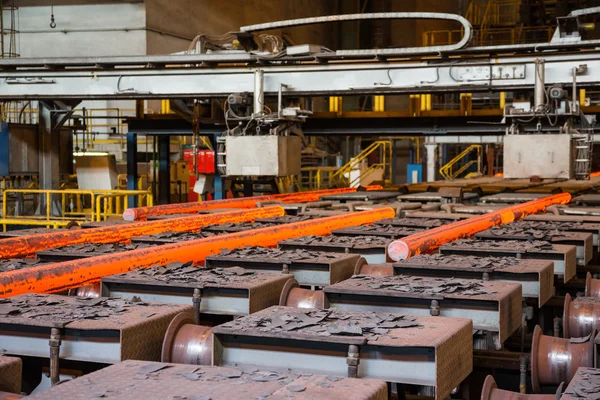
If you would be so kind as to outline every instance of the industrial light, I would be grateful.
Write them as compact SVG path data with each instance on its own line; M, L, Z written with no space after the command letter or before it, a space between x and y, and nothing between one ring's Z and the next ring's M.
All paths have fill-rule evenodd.
M73 152L73 156L105 156L109 154L108 152L95 152L91 151L93 152Z

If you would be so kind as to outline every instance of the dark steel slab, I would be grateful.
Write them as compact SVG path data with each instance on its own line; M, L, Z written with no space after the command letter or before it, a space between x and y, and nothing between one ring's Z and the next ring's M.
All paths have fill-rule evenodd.
M320 199L322 201L338 201L342 202L351 201L378 201L382 200L393 199L397 197L400 193L397 191L359 191L357 192L353 192L343 193L321 196Z
M394 239L398 239L418 233L422 232L427 229L414 228L391 225L372 224L374 225L367 225L343 228L332 231L332 234L336 236L376 236Z
M392 240L390 239L378 236L341 236L330 235L326 236L309 236L285 240L278 243L281 250L306 250L326 252L347 253L358 254L366 259L369 264L379 264L387 262L387 247Z
M91 243L66 246L41 251L37 253L37 257L43 262L58 262L78 259L92 257L120 252L133 250L152 246L149 244L133 242L129 244L114 243L106 244L97 244Z
M560 399L565 400L595 399L600 398L600 369L594 368L586 368L580 367L564 392Z
M523 259L531 259L552 260L554 263L554 275L562 278L565 283L574 277L576 273L576 250L575 246L554 244L544 241L527 241L505 240L499 241L468 239L460 240L441 246L439 252L444 255L451 254L502 257L515 257Z
M600 205L600 194L582 194L584 195L579 195L573 198L572 201L573 202L578 205L589 205L596 206Z
M49 358L48 342L51 328L59 328L61 332L61 345L60 358L70 360L111 364L127 359L136 359L154 361L160 360L162 343L168 324L175 315L184 311L191 311L191 306L134 302L122 299L98 298L84 298L54 295L26 294L0 300L0 342L9 355Z
M384 381L435 387L435 399L443 399L472 372L472 324L470 320L455 318L411 316L400 314L309 309L300 309L276 306L213 328L214 340L214 365L229 365L249 360L265 368L288 368L343 376L348 373L347 359L352 346L358 346L356 355L359 359L356 375L360 378L380 379Z
M227 233L240 232L255 229L270 227L277 224L266 222L237 222L235 223L228 223L215 225L211 225L207 226L202 229L203 232L223 233Z
M22 373L22 360L19 358L0 355L0 392L19 394L21 393Z
M301 285L314 286L325 286L348 278L352 275L361 256L354 254L337 253L301 250L284 250L256 247L229 250L217 255L206 257L205 266L209 268L238 266L252 271L271 272L281 273L286 268Z
M522 308L521 284L448 278L414 277L405 275L385 276L356 275L349 279L324 288L327 300L331 308L353 311L384 311L397 314L406 313L413 315L432 315L432 301L437 301L439 316L472 319L474 329L496 333L498 342L497 348L521 326Z
M483 203L502 204L510 204L521 203L529 201L536 200L540 198L548 196L548 194L540 193L500 193L481 197L480 201Z
M174 232L168 231L159 234L138 236L131 239L131 243L134 244L159 245L200 239L215 236L219 233L211 232Z
M585 266L592 260L593 254L593 234L582 232L565 232L557 230L543 230L522 228L511 224L499 227L495 227L474 235L476 238L486 240L519 240L523 241L540 240L558 244L572 245L576 247L577 266Z
M61 229L43 228L32 228L30 229L24 229L12 230L4 232L0 232L0 239L32 235L38 234L42 234L53 233L62 231Z
M550 260L520 259L508 257L482 257L463 255L448 255L436 254L434 255L419 255L393 264L394 274L403 275L434 277L452 277L470 279L482 279L485 274L490 281L494 281L520 284L522 288L522 298L537 298L540 309L552 296L554 289L554 278L553 269L554 263Z
M44 265L49 263L44 262L37 258L24 258L22 259L0 259L0 273L15 270L34 267Z
M444 197L437 192L423 192L421 193L414 193L404 194L397 197L398 200L408 202L436 202L438 203L443 201ZM462 196L464 201L474 200L478 198L478 194L471 192L463 192Z
M239 267L225 268L201 268L192 266L188 263L173 263L166 266L157 266L145 269L139 269L126 273L102 278L103 296L130 298L135 296L144 301L177 304L191 305L194 289L200 289L201 300L200 305L200 312L208 314L231 315L235 316L249 314L277 304L284 285L293 276L289 275L254 272Z
M265 370L250 366L226 367L213 367L149 362L145 361L127 360L122 363L110 366L77 379L71 380L29 397L33 400L51 400L60 399L83 400L105 397L113 400L150 399L226 400L241 399L277 399L292 398L296 400L329 399L334 400L387 400L388 392L386 383L378 380L362 380L331 376L296 373L288 370L281 371Z
M374 222L373 225L393 226L398 227L416 228L429 229L438 227L455 221L449 219L433 218L390 218L388 219L384 219Z

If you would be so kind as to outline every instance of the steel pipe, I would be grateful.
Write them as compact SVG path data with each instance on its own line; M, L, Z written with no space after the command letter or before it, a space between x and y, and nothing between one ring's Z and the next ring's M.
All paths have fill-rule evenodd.
M24 269L5 272L0 274L0 297L8 297L24 293L49 293L85 285L99 280L103 277L127 272L137 268L146 268L156 265L162 265L183 260L198 263L203 262L207 256L217 254L225 249L232 249L250 246L260 246L269 247L276 246L278 242L286 239L312 235L330 235L332 230L371 223L384 218L391 218L396 214L392 208L379 208L371 210L352 213L251 230L149 248L145 248L58 263L44 265L33 269Z
M600 327L600 302L590 301L585 301L585 299L577 299L573 301L570 295L566 294L564 303L563 318L563 336L566 338L587 336L596 330Z
M189 312L184 312L175 316L169 325L164 337L161 355L161 362L198 365L212 365L212 350L213 346L212 329L206 326L196 325L194 321L194 316Z
M301 203L319 200L321 196L340 193L353 192L357 191L357 188L341 188L285 194L248 197L198 202L194 202L171 204L157 206L133 208L125 210L123 214L123 219L130 221L139 220L144 220L151 216L181 214L190 213L190 214L205 210L224 208L255 208L258 202L275 201L286 203ZM382 186L374 185L364 188L368 190L381 190Z
M299 308L326 308L325 303L325 296L323 290L313 290L301 288L298 282L294 279L290 279L285 284L282 290L279 303L280 306L287 306Z
M572 339L559 338L543 335L540 327L536 326L533 336L531 354L531 369L533 390L538 394L541 390L541 386L549 385L556 386L564 382L567 383L571 381L579 367L593 367L594 351L594 334L586 340L582 339L578 340Z
M268 207L203 215L191 215L187 217L177 218L155 221L140 222L95 228L59 231L51 233L17 237L0 240L0 258L18 258L37 253L42 250L70 245L86 243L108 243L127 242L132 237L155 234L169 231L174 232L183 232L194 231L208 225L235 222L248 222L258 218L267 218L285 215L285 210L279 206L272 206Z
M369 265L367 261L362 256L357 263L355 268L354 275L360 275L383 276L393 276L393 267L390 265Z
M588 297L600 297L600 280L598 279L593 279L591 274L589 271L586 276L585 289L585 296Z
M481 400L555 400L555 395L551 394L544 395L540 394L523 394L500 389L498 388L496 383L494 379L491 375L488 375L485 380L482 389Z
M477 233L493 227L509 223L523 218L528 215L544 211L546 207L555 204L566 204L570 202L572 196L568 193L561 193L520 204L452 223L409 236L391 243L388 248L389 257L396 261L403 260L416 255L427 253L438 248L444 244L460 239L470 237Z

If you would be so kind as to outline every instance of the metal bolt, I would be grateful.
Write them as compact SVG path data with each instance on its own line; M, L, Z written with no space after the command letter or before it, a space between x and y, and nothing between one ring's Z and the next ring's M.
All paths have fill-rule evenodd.
M199 325L200 323L200 313L202 297L201 296L201 291L199 288L195 288L193 292L192 303L193 303L194 319L196 324Z
M430 311L430 315L433 316L439 316L440 314L440 310L439 301L437 300L432 300L431 302Z
M289 268L288 264L283 264L282 269L282 273L285 274L290 274Z
M358 346L354 345L349 345L348 356L346 362L348 366L348 377L354 378L358 377L358 366L360 363L359 354L359 350Z
M489 273L485 272L482 275L482 280L485 281L489 281L490 279Z
M60 376L59 362L59 358L61 342L60 330L57 328L51 328L51 332L49 341L50 351L50 372L51 384L55 385L59 382Z

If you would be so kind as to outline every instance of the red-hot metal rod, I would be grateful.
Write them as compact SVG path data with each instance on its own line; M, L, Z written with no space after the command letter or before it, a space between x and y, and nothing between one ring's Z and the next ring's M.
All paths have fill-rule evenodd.
M105 276L123 273L139 268L147 268L156 265L166 265L172 262L183 261L203 262L207 256L219 253L225 249L232 249L250 246L276 246L278 242L286 239L312 235L328 235L333 230L346 227L372 223L378 220L395 217L395 211L391 208L378 208L372 210L357 212L334 216L246 231L154 247L140 249L59 263L45 265L33 268L17 270L0 273L0 297L9 297L24 293L51 293L85 285L98 280Z
M246 197L230 199L170 204L157 206L133 208L125 210L123 214L123 219L130 221L139 220L144 220L152 216L192 213L196 213L202 210L225 208L254 208L258 202L275 201L286 203L297 203L317 201L321 196L342 193L353 192L357 191L357 188L342 188L338 189L332 189L273 195ZM378 185L364 187L367 190L381 190L382 187Z
M133 237L145 235L150 235L165 232L184 232L195 231L207 225L237 222L248 222L260 218L276 217L285 215L285 210L279 206L270 206L263 208L258 208L203 215L192 215L186 217L144 222L133 222L129 224L86 229L70 230L62 230L51 233L17 237L0 240L0 258L15 258L30 255L42 250L83 243L111 243L126 242Z
M470 237L477 233L493 227L509 223L523 218L528 215L540 212L550 205L559 204L566 204L570 202L572 196L568 193L562 193L515 205L496 211L452 223L409 236L391 243L388 247L388 253L391 259L397 261L406 259L419 254L424 254L438 248L444 244L460 239Z

